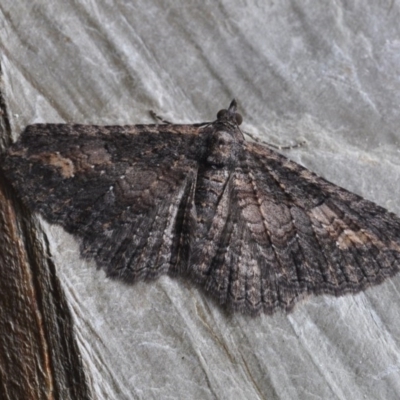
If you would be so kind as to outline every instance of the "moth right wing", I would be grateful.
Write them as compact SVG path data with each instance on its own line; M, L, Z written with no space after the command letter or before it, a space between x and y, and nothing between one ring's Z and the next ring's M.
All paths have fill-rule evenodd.
M225 303L233 309L254 315L263 312L270 314L279 309L290 311L299 300L307 295L327 293L338 296L347 293L354 293L380 282L399 271L400 259L400 218L376 205L327 181L281 155L259 144L245 143L240 163L232 173L219 202L208 234L197 247L198 251L193 255L192 276L221 303Z

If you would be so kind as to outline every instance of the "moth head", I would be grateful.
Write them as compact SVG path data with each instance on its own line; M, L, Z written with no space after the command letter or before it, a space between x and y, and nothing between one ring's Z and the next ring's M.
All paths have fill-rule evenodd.
M228 109L224 109L220 110L217 114L217 120L223 122L232 122L238 125L242 123L243 120L242 115L236 112L237 106L236 100L234 99L233 99Z

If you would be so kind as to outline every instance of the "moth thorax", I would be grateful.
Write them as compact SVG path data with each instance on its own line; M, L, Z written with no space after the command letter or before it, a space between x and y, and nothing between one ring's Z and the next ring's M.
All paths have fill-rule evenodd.
M220 168L227 167L231 166L236 156L237 150L237 142L231 133L222 130L213 132L210 138L207 151L206 162L210 165L216 168Z

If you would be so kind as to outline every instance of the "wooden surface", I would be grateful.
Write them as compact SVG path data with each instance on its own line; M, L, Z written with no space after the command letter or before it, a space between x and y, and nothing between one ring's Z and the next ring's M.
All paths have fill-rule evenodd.
M89 399L90 392L73 328L73 321L53 263L46 255L46 250L43 246L42 236L35 227L33 219L8 187L9 183L0 178L0 322L0 398L5 400L26 399Z
M1 87L10 127L3 130L2 144L16 138L25 125L36 122L65 122L111 124L150 123L149 108L177 123L213 120L218 109L226 107L234 96L244 117L244 129L271 143L288 144L304 138L308 145L285 154L333 182L400 214L399 112L400 96L400 24L400 6L395 2L322 3L298 1L267 2L123 1L28 1L3 0L0 9ZM400 398L400 275L360 295L335 298L327 296L311 297L298 305L290 315L280 314L255 318L228 314L184 280L163 277L158 282L128 286L106 279L103 272L80 259L77 242L58 227L33 219L26 232L40 238L42 259L49 251L54 282L59 282L56 296L44 296L42 305L32 311L45 320L45 311L52 303L51 318L71 318L74 324L59 328L70 334L70 347L52 345L56 354L81 355L82 365L75 364L85 396L102 399L396 399ZM24 268L42 282L49 265L34 265L16 250L14 271ZM1 324L2 336L14 338L12 312ZM36 392L63 399L60 391L46 392L48 381L38 379ZM3 237L19 246L19 234L11 232L2 221ZM2 294L25 282L21 275L2 287ZM38 339L22 338L22 343L32 343L32 355L44 348ZM21 312L26 312L30 299L23 294ZM17 218L32 218L26 209L16 213ZM14 379L19 385L29 378L22 373ZM2 316L11 307L2 297ZM8 197L9 207L19 207L16 199ZM10 267L8 260L2 260L2 274ZM2 350L14 344L2 342ZM27 314L22 325L29 327ZM54 377L64 388L62 378ZM33 243L23 243L31 250Z

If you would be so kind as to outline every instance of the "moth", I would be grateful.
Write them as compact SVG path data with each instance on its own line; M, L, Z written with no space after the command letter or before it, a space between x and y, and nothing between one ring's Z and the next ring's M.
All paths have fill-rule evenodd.
M381 207L327 181L264 145L246 141L239 127L242 120L234 99L227 109L219 111L215 121L190 125L162 124L126 126L105 126L66 124L39 124L27 126L19 139L8 151L3 164L6 175L27 205L51 223L59 224L79 240L82 257L95 260L108 276L132 283L141 279L152 280L163 274L183 275L206 290L220 303L238 311L254 315L262 313L271 314L277 310L291 311L298 300L307 295L325 293L337 296L347 293L356 293L397 273L400 262L400 219Z

